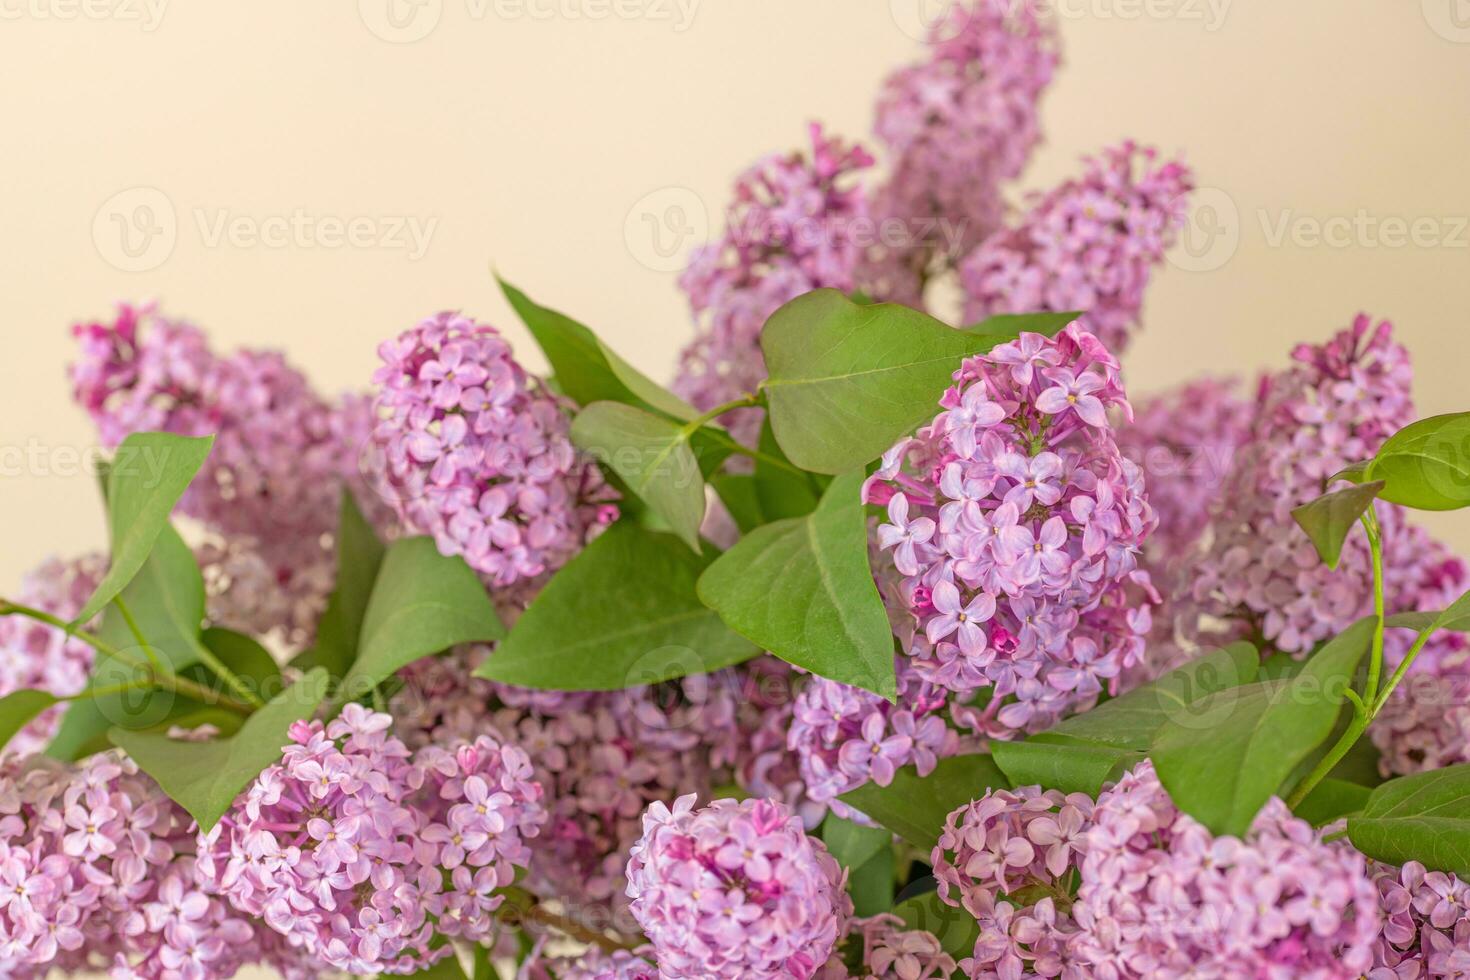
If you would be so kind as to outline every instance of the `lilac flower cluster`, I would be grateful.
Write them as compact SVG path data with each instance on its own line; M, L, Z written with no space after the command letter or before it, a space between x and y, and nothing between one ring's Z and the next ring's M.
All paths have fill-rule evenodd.
M660 980L659 970L649 959L653 953L646 948L632 952L624 950L609 952L594 948L580 957L554 956L545 955L540 944L524 962L517 976L517 980Z
M597 466L578 457L569 437L569 421L561 403L514 360L510 347L494 328L448 311L429 318L378 348L383 364L373 376L380 387L375 404L379 419L372 436L383 458L384 478L397 514L410 531L432 535L442 553L461 556L489 582L500 588L556 569L577 551L594 531L617 515Z
M725 676L691 677L660 689L643 687L611 692L536 692L469 677L489 650L471 646L447 656L420 660L401 673L405 683L390 705L398 731L410 746L468 738L488 731L528 752L536 779L545 789L546 826L532 841L527 883L540 894L556 897L603 917L626 915L625 872L628 849L641 833L641 813L653 802L686 791L708 792L721 768L727 777L741 739L735 719L736 697Z
M267 963L293 979L311 976L306 962L261 924L239 914L196 879L193 821L124 755L111 752L93 756L74 768L43 758L24 760L12 757L0 764L0 977L41 979L53 970L84 971L110 967L113 977L155 980L185 980L229 976L247 962Z
M782 304L811 290L828 286L850 292L860 251L858 239L869 221L862 191L851 185L850 175L872 163L864 149L825 134L819 125L811 126L812 154L774 154L764 157L737 178L724 236L696 250L679 282L700 325L695 339L681 352L674 390L704 412L753 391L766 374L758 342L765 320ZM738 439L753 444L759 413L744 412L728 418Z
M782 720L787 724L786 746L798 759L800 781L810 800L829 806L841 816L864 819L836 797L870 781L882 786L890 785L896 770L913 764L921 776L931 773L939 759L957 754L963 745L976 741L961 734L965 722L976 723L951 703L951 691L923 679L908 658L898 657L895 664L898 681L898 699L894 704L875 694L822 677L811 677L798 693L789 717Z
M84 642L69 636L61 629L19 616L0 617L0 697L24 689L39 689L61 697L77 694L85 688L94 660L94 650ZM12 601L69 621L80 611L106 570L106 561L101 555L90 555L68 562L50 558L24 578ZM48 743L58 727L63 706L54 706L34 718L3 747L4 752L25 755L39 751Z
M1130 413L1114 359L1094 337L1073 324L1051 339L1032 333L962 363L934 421L890 450L865 489L867 502L887 505L889 518L877 528L878 541L902 576L901 597L919 629L906 649L920 678L961 695L992 689L985 720L994 734L1046 727L1064 712L1089 703L1142 655L1152 605L1158 600L1137 556L1156 521L1143 493L1142 472L1117 449L1108 412Z
M1303 654L1372 610L1372 571L1368 547L1362 533L1350 535L1336 572L1320 563L1309 540L1296 528L1289 511L1321 494L1324 480L1347 465L1372 456L1384 439L1414 417L1409 394L1411 371L1406 351L1391 339L1391 326L1360 317L1324 345L1300 345L1293 353L1295 367L1263 379L1246 442L1238 450L1202 555L1189 557L1174 577L1183 578L1174 598L1195 605L1195 634L1201 617L1225 621L1287 653ZM1386 600L1389 612L1443 608L1466 588L1464 564L1420 529L1408 524L1400 507L1375 506L1384 554ZM1425 664L1461 646L1459 639L1433 640Z
M1173 806L1149 763L1144 762L1099 799L1086 839L1080 885L1072 913L1081 931L1072 948L1097 977L1179 976L1344 978L1359 976L1370 968L1380 923L1377 896L1362 856L1345 843L1325 844L1306 822L1292 816L1281 801L1273 798L1257 816L1246 839L1216 836Z
M1375 967L1367 973L1367 980L1413 980L1417 978L1456 978L1470 976L1470 886L1452 874L1427 871L1421 863L1411 861L1398 869L1373 862L1372 871L1385 921L1375 947Z
M944 951L939 939L927 931L906 929L902 920L895 915L878 915L868 918L851 920L843 947L816 976L818 980L942 980L952 975L957 967L952 957Z
M921 308L926 279L1000 228L1004 214L1002 184L1020 175L1040 138L1037 100L1051 80L1059 59L1056 30L1031 0L977 0L972 4L950 4L930 26L926 59L895 72L885 82L876 106L875 131L890 155L888 180L874 195L872 213L880 228L893 221L910 233L894 243L884 235L865 257L859 282L876 297ZM944 221L953 240L941 244L934 223Z
M435 932L480 943L494 938L494 912L505 899L498 893L530 859L526 840L540 832L545 816L526 752L485 735L453 748L430 745L414 753L388 732L392 717L349 704L336 721L295 724L281 762L262 772L220 824L201 839L200 870L236 909L255 915L313 957L338 969L361 973L412 973L445 953L429 944Z
M644 834L629 852L628 887L632 911L653 946L662 978L751 980L789 978L808 980L827 962L843 933L853 908L845 890L846 875L820 842L807 836L797 815L776 801L720 799L696 811L693 793L677 799L672 808L655 802L644 816Z
M1114 352L1121 352L1138 322L1146 286L1182 222L1193 183L1190 171L1179 161L1156 164L1156 151L1128 141L1086 161L1083 177L1065 182L1038 199L1019 224L990 236L963 260L959 272L966 297L965 316L970 323L994 314L1042 311L1083 311L1082 324Z
M1144 471L1149 501L1158 518L1158 527L1145 546L1146 555L1156 567L1191 552L1208 523L1233 465L1236 452L1248 438L1253 404L1237 392L1238 385L1231 379L1202 378L1135 401L1135 421L1118 429L1116 438L1123 453Z
M1319 834L1274 799L1260 812L1245 839L1214 835L1173 806L1148 761L1142 763L1093 801L1088 796L1029 788L993 791L952 813L932 857L941 899L976 916L981 930L972 955L959 964L970 978L1056 977L1125 980L1147 977L1359 977L1373 965L1380 926L1379 900L1364 859L1345 843L1324 844ZM1398 930L1398 949L1407 948L1405 929Z
M1379 768L1386 778L1470 762L1470 666L1460 653L1447 658L1434 670L1416 667L1395 690L1368 730L1368 734L1380 753Z
M365 402L349 397L334 406L314 393L304 376L275 352L242 350L225 357L213 353L198 327L161 317L152 306L123 306L114 322L79 325L75 329L82 352L70 371L76 400L92 415L104 446L115 446L131 432L164 431L190 436L215 435L215 444L202 470L180 502L180 510L223 539L220 548L252 556L281 602L293 607L295 615L268 624L282 627L290 643L303 643L324 606L332 575L331 533L335 530L342 487L351 487L366 508L376 503L359 472ZM218 579L213 595L234 620L253 605L248 597L229 597ZM157 465L157 461L140 459L129 465Z

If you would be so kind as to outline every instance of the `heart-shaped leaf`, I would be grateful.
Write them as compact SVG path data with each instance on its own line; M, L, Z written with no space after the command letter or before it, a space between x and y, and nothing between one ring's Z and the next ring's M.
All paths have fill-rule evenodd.
M344 489L341 500L336 545L337 576L334 589L319 623L315 643L295 659L292 665L302 671L317 666L324 666L333 678L341 678L347 673L357 655L362 625L373 587L385 554L385 548L350 493Z
M1371 617L1361 620L1323 646L1295 676L1227 689L1195 701L1188 710L1165 722L1150 752L1161 781L1177 806L1217 834L1243 836L1265 801L1282 791L1284 782L1304 759L1332 733L1354 675L1372 640L1374 621Z
M178 500L201 467L213 444L213 437L191 438L160 432L131 433L122 441L108 470L106 495L110 536L110 567L73 622L77 624L88 623L132 581L147 559Z
M396 540L387 550L363 616L360 653L343 680L338 697L339 702L364 696L385 678L414 661L464 643L489 642L503 638L506 632L482 583L461 557L442 555L431 538L419 536Z
M198 742L171 738L165 734L137 732L119 728L111 729L109 738L160 784L165 793L194 817L202 831L209 831L231 807L236 798L263 770L281 759L283 747L291 742L287 733L293 723L310 717L326 697L329 681L326 671L318 667L249 717L237 733L229 738Z
M555 575L517 621L509 636L477 670L477 676L526 687L555 690L611 690L651 684L678 677L716 670L750 658L760 650L720 622L718 615L699 601L694 585L714 557L695 555L673 535L655 532L622 521L605 531Z
M589 453L616 473L631 492L639 497L694 551L700 551L699 532L705 513L705 487L699 462L689 444L692 431L676 422L622 403L603 401L590 404L577 415L570 430L573 443Z
M896 696L891 627L869 566L866 519L861 500L862 472L855 472L834 479L814 512L804 517L777 521L755 529L709 567L699 579L699 595L732 629L784 660L823 676L891 698Z
M938 412L938 402L964 357L993 348L997 339L986 334L956 330L926 314L897 304L859 305L834 289L821 289L800 296L778 309L765 324L761 338L769 378L762 384L775 437L788 458L800 468L833 475L864 466Z
M1404 776L1384 783L1373 790L1360 815L1348 818L1348 836L1354 846L1368 856L1395 865L1417 860L1431 870L1448 872L1470 880L1470 765L1458 765Z
M1368 466L1364 477L1369 480L1381 480L1386 484L1379 495L1385 500L1421 510L1451 510L1470 505L1470 413L1457 413L1432 417L1411 423L1388 438Z

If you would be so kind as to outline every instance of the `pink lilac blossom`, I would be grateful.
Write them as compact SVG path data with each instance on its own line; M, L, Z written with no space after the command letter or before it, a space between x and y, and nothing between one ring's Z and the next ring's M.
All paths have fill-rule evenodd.
M748 716L779 695L780 687L767 694L729 670L661 685L610 692L531 691L469 677L474 667L490 652L483 646L459 648L447 656L422 659L400 673L405 685L389 705L399 731L410 746L493 732L529 753L537 781L545 787L548 816L544 832L532 841L527 883L537 893L575 903L575 908L629 933L636 926L627 918L625 872L628 849L642 832L640 815L651 803L691 790L707 794L717 781L728 782L745 759L743 734L755 727Z
M827 962L842 935L853 908L845 890L846 875L821 842L806 835L796 814L776 801L720 799L696 810L692 793L676 800L672 808L655 802L644 815L644 834L631 849L627 873L631 910L655 950L662 977L672 980L751 980L789 978L808 980Z
M872 163L863 148L826 135L818 124L811 125L812 154L771 154L737 177L724 235L696 250L679 281L698 323L697 337L681 352L674 390L704 412L753 391L766 374L758 339L765 321L779 306L806 292L827 286L850 292L859 251L858 238L868 227L866 204L861 190L852 184L851 175ZM725 418L740 441L754 445L760 413L747 410Z
M966 297L965 316L969 323L1000 313L1081 311L1083 326L1100 338L1109 350L1120 354L1138 325L1144 294L1154 268L1161 263L1184 217L1193 181L1189 170L1181 162L1156 163L1157 152L1129 141L1084 161L1084 176L1068 181L1037 199L1018 225L992 234L961 262L960 275Z
M544 943L539 942L517 972L516 980L661 980L659 971L652 961L652 950L646 947L633 951L620 950L609 952L594 948L579 957L549 956L543 952Z
M1082 848L1081 883L1070 913L1080 929L1069 950L1099 980L1136 977L1305 978L1344 980L1364 974L1372 965L1380 921L1378 898L1363 857L1344 842L1328 844L1304 821L1292 816L1281 801L1273 798L1256 817L1245 839L1214 835L1172 804L1149 763L1144 761L1098 800Z
M19 615L0 617L0 697L24 689L40 689L61 697L76 694L84 689L94 661L94 650L83 641L69 636L62 630ZM27 575L10 600L69 621L80 611L106 570L106 559L99 555L89 555L69 562L51 558ZM2 750L24 756L41 750L56 732L63 706L56 706L41 713L18 732Z
M988 735L1044 729L1064 713L1089 705L1105 689L1116 690L1120 673L1141 660L1157 595L1139 561L1140 550L1157 522L1143 492L1143 472L1118 450L1108 413L1130 414L1115 360L1096 338L1073 323L1052 339L1033 333L962 362L933 422L891 449L865 487L865 502L886 506L888 519L877 527L877 541L903 577L898 595L914 626L904 648L918 678L968 699L982 690L989 696L982 715Z
M460 555L491 584L501 588L556 570L617 513L597 465L578 456L571 442L567 415L558 399L520 367L503 337L492 327L448 311L429 318L378 348L383 363L373 376L379 387L374 441L384 460L384 480L399 518L411 532L432 535L444 555Z
M231 976L245 963L268 964L292 979L316 976L319 969L260 923L239 914L196 879L194 821L121 753L107 752L70 767L48 759L11 757L0 763L0 977L36 980L53 972L110 969L113 976L157 980L191 980Z
M179 503L180 512L195 518L232 548L258 555L277 591L304 612L283 631L294 646L310 640L309 626L324 607L332 568L331 536L336 527L341 489L349 486L372 515L380 514L360 468L364 400L348 396L335 406L314 393L304 376L274 351L241 350L224 357L212 352L199 328L163 317L151 306L121 306L116 320L75 326L81 352L71 371L75 399L92 415L104 446L115 447L131 432L162 431L191 436L215 435L215 442L201 471ZM147 467L158 462L144 458L131 463Z
M1470 976L1470 886L1452 874L1429 871L1416 861L1397 868L1373 862L1371 868L1384 916L1383 930L1374 944L1374 967L1367 972L1367 980L1437 980Z
M931 859L942 902L968 911L981 925L981 934L969 958L961 962L969 977L1049 976L1062 974L1078 930L1069 913L1095 802L1083 793L1067 795L1033 786L1009 790L993 790L949 815Z
M948 267L1000 227L1004 216L1003 183L1019 176L1040 138L1038 102L1060 59L1055 26L1031 0L976 0L968 4L949 4L929 28L927 59L890 74L877 100L874 130L889 152L888 179L874 195L872 210L876 226L883 232L858 271L860 284L875 297L922 308L924 286L931 275ZM890 225L905 233L893 240Z
M940 940L927 931L907 929L902 919L895 915L881 914L868 918L851 920L845 937L832 957L814 976L816 980L945 980L957 969L954 959L944 952Z
M1144 471L1149 501L1158 518L1158 527L1147 543L1144 550L1153 565L1161 566L1191 552L1209 522L1233 464L1236 453L1248 437L1253 405L1239 393L1235 379L1202 378L1135 401L1135 421L1117 428L1117 441L1123 453Z
M538 833L546 818L527 754L486 735L450 746L428 745L414 753L389 732L393 718L350 704L335 721L293 724L282 761L262 772L219 825L200 839L200 870L236 909L257 916L300 948L337 969L361 973L412 973L445 953L429 944L434 932L478 943L494 939L497 924L493 914L504 900L496 890L508 886L530 857L526 841Z
M1358 530L1349 536L1337 570L1327 569L1293 521L1289 511L1322 493L1324 481L1343 467L1373 455L1385 438L1415 417L1409 394L1411 371L1406 351L1392 340L1391 327L1362 315L1323 345L1300 344L1293 353L1294 367L1262 379L1248 434L1237 453L1201 554L1189 556L1175 576L1181 582L1171 598L1195 608L1183 623L1198 639L1206 622L1225 621L1226 631L1255 636L1277 649L1301 656L1372 610L1372 571L1365 536ZM1384 554L1386 603L1389 612L1442 609L1467 588L1465 565L1419 528L1409 524L1401 507L1375 504ZM1426 668L1463 647L1461 639L1448 634L1431 642L1422 656ZM1404 646L1401 631L1392 632L1390 655L1401 655Z

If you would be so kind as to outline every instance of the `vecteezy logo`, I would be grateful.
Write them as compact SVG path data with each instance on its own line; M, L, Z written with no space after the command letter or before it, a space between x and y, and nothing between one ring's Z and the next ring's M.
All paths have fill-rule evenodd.
M1447 40L1457 43L1470 43L1470 0L1421 0L1423 13L1426 21L1434 32Z
M953 39L963 32L973 14L969 6L959 0L890 0L890 13L896 25L907 36L917 41L947 41ZM983 3L1001 3L1007 0L979 0Z
M359 13L364 23L375 36L391 43L411 43L422 39L432 32L438 24L442 13L443 0L358 0Z
M168 259L176 245L178 231L176 214L171 201L162 191L151 187L135 187L119 192L105 201L95 214L92 231L94 243L102 257L111 265L125 272L140 272L155 269Z
M626 216L624 230L627 247L636 260L647 268L660 272L674 272L684 267L689 249L708 240L709 220L703 201L690 189L679 187L668 187L651 192L635 203Z
M1187 271L1197 272L1212 271L1222 267L1233 257L1239 245L1241 234L1239 211L1230 195L1218 188L1202 187L1189 194L1189 209L1179 236L1179 243L1167 253L1170 264Z

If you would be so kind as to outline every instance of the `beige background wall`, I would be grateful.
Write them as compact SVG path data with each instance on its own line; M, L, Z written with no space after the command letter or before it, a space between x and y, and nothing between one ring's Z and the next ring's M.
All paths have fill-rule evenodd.
M492 285L490 263L537 296L583 317L640 366L665 378L689 320L646 217L718 221L732 174L759 153L798 144L811 117L854 137L868 135L872 97L883 74L915 55L916 0L351 0L0 0L0 333L0 515L0 582L6 587L48 552L72 553L102 540L90 479L74 469L91 433L63 381L71 321L107 313L116 298L152 298L210 328L218 345L281 346L327 390L366 385L377 341L440 307L463 307L505 327L530 364L540 361ZM1454 0L1058 0L1067 63L1043 104L1047 139L1024 183L1042 187L1074 169L1077 155L1128 134L1186 154L1206 187L1188 250L1156 280L1147 309L1148 328L1126 362L1134 390L1154 389L1189 372L1246 370L1281 362L1295 340L1322 337L1362 308L1394 319L1417 358L1421 412L1469 408L1464 337L1470 322L1470 1ZM252 235L295 213L316 220L359 220L360 244L331 247L331 224L265 243ZM1384 219L1420 219L1420 242L1394 245ZM1470 552L1470 520L1449 518L1436 526ZM413 222L428 236L421 246L391 233ZM1333 241L1312 238L1323 222Z

